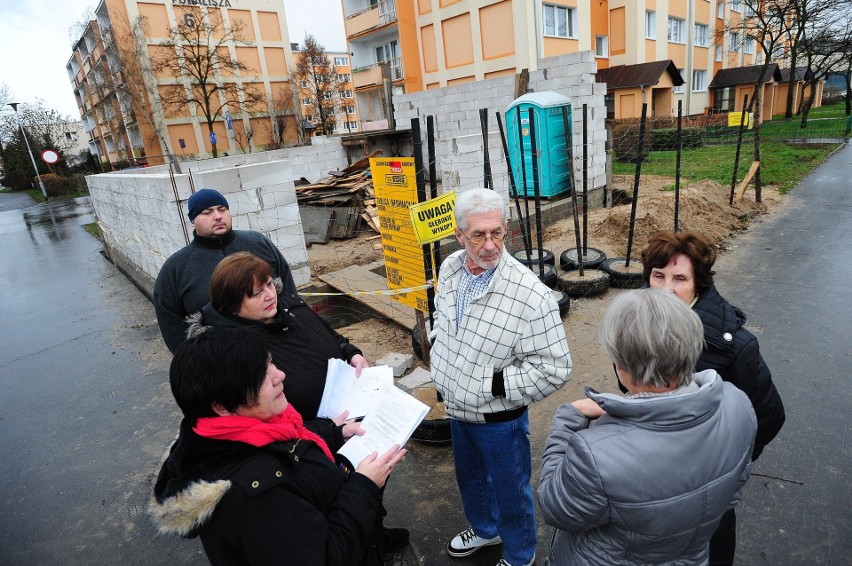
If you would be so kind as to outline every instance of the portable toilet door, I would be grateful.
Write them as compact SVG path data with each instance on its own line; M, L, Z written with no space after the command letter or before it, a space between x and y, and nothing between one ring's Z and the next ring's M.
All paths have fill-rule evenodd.
M569 98L551 91L524 94L511 103L505 113L509 159L519 196L534 196L533 172L532 135L535 135L536 148L539 154L538 171L540 196L550 198L568 192L571 188L571 167L568 157L562 108L567 106L569 133L568 139L571 139L572 117L571 102ZM534 113L535 133L530 127L529 113ZM523 169L521 165L521 155L523 155Z

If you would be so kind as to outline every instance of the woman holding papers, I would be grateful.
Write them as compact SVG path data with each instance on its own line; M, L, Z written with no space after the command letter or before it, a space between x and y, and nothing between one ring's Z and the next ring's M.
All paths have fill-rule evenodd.
M305 424L285 396L282 385L289 379L270 359L265 341L254 330L214 329L189 339L178 349L170 368L170 386L184 417L178 437L160 471L149 512L161 533L201 538L205 553L213 564L281 564L377 566L384 563L385 542L381 527L382 504L380 492L392 470L406 452L395 447L381 455L371 454L347 477L334 462L332 451L337 448L329 420ZM355 422L343 426L343 438L363 432Z
M188 317L189 327L188 336L194 336L206 326L229 327L254 327L262 330L274 363L289 376L285 384L285 394L296 409L306 421L316 419L324 389L329 359L338 358L344 360L356 369L356 376L369 364L360 350L335 331L301 299L278 294L269 263L247 252L238 252L225 257L214 270L210 285L211 302L198 313Z

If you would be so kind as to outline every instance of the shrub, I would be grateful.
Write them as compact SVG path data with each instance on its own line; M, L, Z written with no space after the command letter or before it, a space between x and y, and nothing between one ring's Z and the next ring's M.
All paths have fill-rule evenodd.
M48 197L54 197L67 195L76 192L76 186L71 177L64 177L51 173L41 175L41 176Z
M652 131L650 140L651 150L656 151L673 150L677 149L677 128L666 128ZM703 146L703 138L702 131L697 128L685 128L682 132L682 148L698 148Z

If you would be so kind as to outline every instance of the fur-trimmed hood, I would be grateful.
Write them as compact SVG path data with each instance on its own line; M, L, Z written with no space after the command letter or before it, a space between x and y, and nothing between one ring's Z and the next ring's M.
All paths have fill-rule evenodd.
M193 537L201 526L209 519L218 503L231 487L231 482L227 480L219 480L212 482L200 481L189 484L187 488L173 496L166 498L160 503L156 497L152 497L148 507L148 513L157 527L160 534L167 535L178 535L182 537Z

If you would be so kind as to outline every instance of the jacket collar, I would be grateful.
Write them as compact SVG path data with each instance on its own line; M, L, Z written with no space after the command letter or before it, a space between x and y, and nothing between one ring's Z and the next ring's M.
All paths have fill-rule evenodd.
M206 249L213 249L217 250L223 248L234 241L235 237L235 233L233 229L221 237L207 237L199 236L195 230L193 230L194 239L193 240L192 245Z

